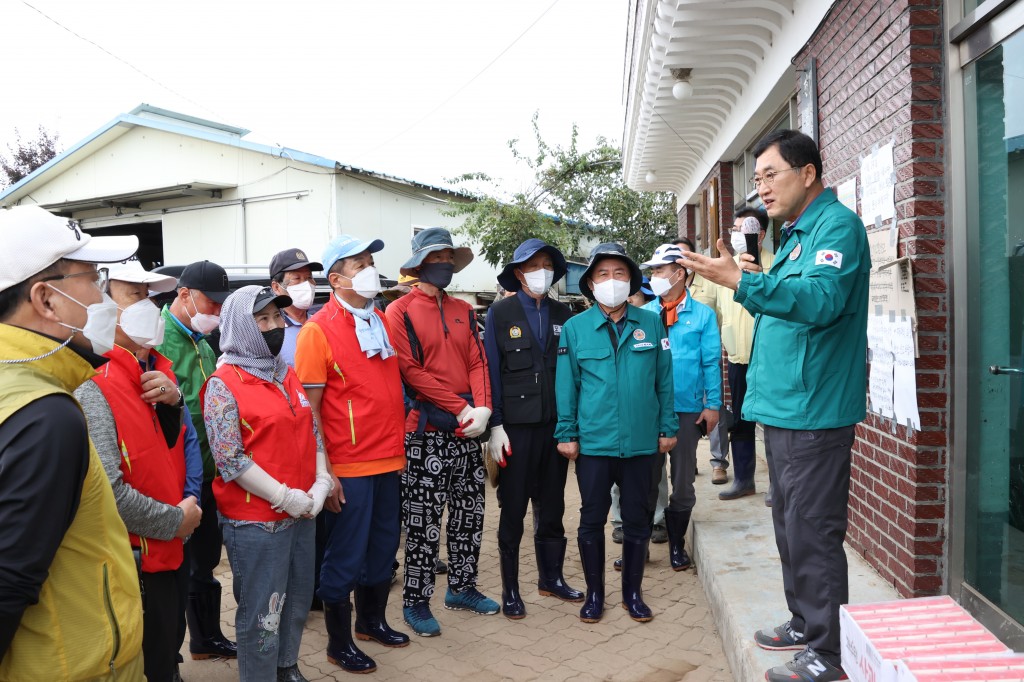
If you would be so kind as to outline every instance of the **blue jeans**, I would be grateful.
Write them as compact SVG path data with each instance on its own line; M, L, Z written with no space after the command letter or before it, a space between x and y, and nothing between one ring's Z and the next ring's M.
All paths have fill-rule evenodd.
M312 599L315 534L315 520L302 519L282 531L270 533L255 525L234 526L222 521L221 527L233 576L233 592L238 605L235 619L239 675L241 682L276 682L278 667L288 667L296 664L303 629Z

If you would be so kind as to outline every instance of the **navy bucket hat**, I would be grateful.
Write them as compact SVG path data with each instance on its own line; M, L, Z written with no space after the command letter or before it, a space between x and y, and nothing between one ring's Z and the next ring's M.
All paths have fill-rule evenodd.
M591 253L590 261L586 269L581 275L579 283L580 290L587 298L594 300L594 295L590 285L590 278L597 263L601 260L607 258L617 258L623 260L628 266L630 273L630 295L634 294L641 289L643 277L638 265L626 254L625 248L616 243L602 243L595 246Z
M522 284L515 275L514 270L522 265L539 252L547 253L551 257L554 268L553 284L563 278L567 272L567 263L562 253L556 248L536 238L529 238L515 249L512 261L508 263L497 277L497 281L506 291L518 291L522 289Z
M458 273L462 270L474 259L474 255L469 247L455 247L450 233L447 229L438 227L431 227L416 234L412 240L412 257L402 265L399 272L403 275L415 276L417 268L421 266L428 253L445 249L453 249L455 253L454 264L454 272Z

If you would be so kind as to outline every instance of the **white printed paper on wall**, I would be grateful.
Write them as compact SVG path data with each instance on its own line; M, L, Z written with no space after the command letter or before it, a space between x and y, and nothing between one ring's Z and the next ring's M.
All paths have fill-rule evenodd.
M882 223L895 217L895 176L893 150L893 145L890 141L861 159L861 182L862 194L861 198L862 218L866 226L881 227Z

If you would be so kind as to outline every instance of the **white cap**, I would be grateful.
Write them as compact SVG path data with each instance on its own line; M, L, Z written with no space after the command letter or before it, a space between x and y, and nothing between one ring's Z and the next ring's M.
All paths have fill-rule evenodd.
M683 252L680 246L675 244L661 244L655 251L650 260L640 264L640 268L646 268L669 264L676 264L676 260L684 257Z
M177 278L152 272L146 271L138 259L132 258L125 262L109 265L109 279L132 283L147 284L151 293L166 293L175 289L177 282Z
M30 278L62 259L95 263L107 263L123 261L133 256L138 249L138 238L134 236L93 237L81 231L76 221L57 216L38 206L28 205L0 211L0 291L4 291Z

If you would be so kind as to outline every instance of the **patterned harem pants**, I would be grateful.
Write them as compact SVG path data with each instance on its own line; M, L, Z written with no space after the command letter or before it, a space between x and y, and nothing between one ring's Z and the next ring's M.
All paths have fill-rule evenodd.
M434 592L434 565L439 553L440 523L444 506L448 505L447 539L449 568L448 583L452 590L459 591L476 585L478 564L484 517L484 489L485 473L479 444L476 440L460 438L451 433L429 431L421 434L407 433L405 437L407 464L402 480L402 505L403 517L408 528L405 555L403 606L429 601Z

